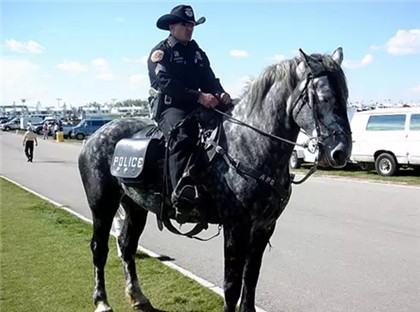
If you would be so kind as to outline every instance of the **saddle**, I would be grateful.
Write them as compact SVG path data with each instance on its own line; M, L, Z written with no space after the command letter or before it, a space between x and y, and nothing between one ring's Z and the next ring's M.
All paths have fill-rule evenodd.
M197 205L190 213L190 220L197 225L187 233L180 233L172 224L170 219L174 217L175 210L172 206L170 195L172 190L167 171L167 157L166 142L162 132L156 125L149 125L129 138L122 139L116 145L113 155L110 172L122 183L134 187L146 184L155 186L155 194L159 195L161 204L157 217L159 229L162 230L164 225L172 232L192 237L208 227L208 222L206 208L201 203L211 200L211 194L206 193L207 187L202 183L205 179L197 177L198 171L202 176L203 169L210 165L217 153L216 147L220 145L226 145L221 116L215 116L213 112L213 117L203 116L198 116L200 123L200 129L195 150L191 154L184 176L194 180L200 189L200 199Z

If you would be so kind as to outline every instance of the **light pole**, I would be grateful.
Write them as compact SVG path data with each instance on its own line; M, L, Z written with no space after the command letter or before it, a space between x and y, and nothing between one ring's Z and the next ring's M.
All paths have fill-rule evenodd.
M25 107L26 109L27 111L27 108L25 106L25 103L27 99L23 98L21 100L22 102L22 106L20 111L22 112L20 113L24 113Z

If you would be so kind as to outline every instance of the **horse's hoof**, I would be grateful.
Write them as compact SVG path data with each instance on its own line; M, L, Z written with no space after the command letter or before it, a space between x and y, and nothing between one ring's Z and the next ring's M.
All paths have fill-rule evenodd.
M132 305L134 311L143 312L154 312L155 310L149 301L145 303L137 303Z
M113 312L113 309L108 305L105 303L102 302L98 303L96 308L94 312Z

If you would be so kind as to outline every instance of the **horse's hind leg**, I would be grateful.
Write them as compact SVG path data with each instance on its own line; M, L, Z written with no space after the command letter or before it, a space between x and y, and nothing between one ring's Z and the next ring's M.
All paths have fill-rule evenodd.
M120 196L118 192L109 192L108 195L88 197L92 213L93 221L93 236L91 242L91 248L93 256L94 270L94 275L95 281L93 298L96 309L95 312L109 312L113 310L108 303L105 285L105 266L109 250L108 243L113 217L119 205L119 198Z
M124 196L121 202L121 204L124 208L126 212L124 223L121 234L118 238L118 243L123 263L126 286L126 293L132 304L133 310L148 312L154 311L154 309L150 303L149 299L142 293L136 270L135 256L138 246L139 238L144 229L147 218L147 211L139 206L128 197Z

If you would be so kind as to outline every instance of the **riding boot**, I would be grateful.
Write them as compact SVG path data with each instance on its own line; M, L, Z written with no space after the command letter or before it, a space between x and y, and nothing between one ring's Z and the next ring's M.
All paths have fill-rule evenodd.
M179 181L173 191L171 197L172 204L176 211L175 218L178 223L184 223L188 221L191 210L198 206L199 198L199 192L197 187L194 182L189 175L184 174Z

